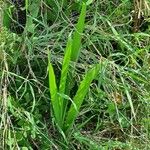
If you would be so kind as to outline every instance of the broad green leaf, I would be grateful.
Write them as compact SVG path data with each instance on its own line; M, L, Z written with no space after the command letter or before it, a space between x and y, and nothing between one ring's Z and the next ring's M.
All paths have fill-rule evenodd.
M48 55L48 63L49 79L49 87L51 98L51 102L53 109L55 117L56 122L60 128L61 126L61 122L62 124L61 117L62 119L61 115L62 116L61 112L62 112L60 108L62 104L61 103L59 100L57 93L58 92L57 88L55 75L54 72L53 67L50 61L50 55Z
M96 65L91 69L89 70L85 76L85 77L81 83L75 96L73 99L73 103L71 105L66 117L66 125L64 130L66 131L71 127L79 112L80 108L87 93L89 89L91 83L93 79L95 79L98 74L100 70L100 66L102 65L98 64Z
M38 16L38 14L40 9L41 1L39 0L34 0L34 2L30 2L32 3L27 7L29 12L30 12L30 14L33 18L37 18Z
M59 92L64 94L65 92L66 85L66 81L68 73L69 66L70 62L71 50L72 46L72 42L71 35L68 39L68 43L67 44L64 58L62 66L61 76L60 83Z
M35 24L33 23L33 19L30 17L28 17L26 25L26 30L29 32L34 33L35 28Z
M3 17L3 26L8 28L9 30L11 23L11 15L12 7L7 7L9 8L4 8Z
M72 47L72 43L71 34L68 39L68 43L67 44L64 58L62 66L61 76L59 89L59 93L61 94L65 94L66 86L66 82L68 74L69 67L70 61L71 51ZM61 108L63 116L64 116L65 110L67 102L67 100L63 101L65 100L61 97L60 96L60 101L62 101L62 105L61 107L63 108Z
M73 37L72 51L71 58L72 61L77 61L80 53L81 41L82 34L84 29L85 23L86 9L86 5L84 2L82 5L82 9L80 14L78 22L76 26L76 30Z

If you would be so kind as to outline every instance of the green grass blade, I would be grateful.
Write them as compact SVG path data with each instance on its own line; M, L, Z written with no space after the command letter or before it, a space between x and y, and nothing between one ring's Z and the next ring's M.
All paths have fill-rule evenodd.
M25 6L26 12L27 12L29 5L29 0L25 0Z
M64 58L62 66L61 76L59 89L59 93L61 94L65 94L66 90L65 92L66 88L66 84L68 73L70 61L71 51L72 47L72 43L71 34L68 39L68 43L67 44ZM60 101L62 101L62 108L61 108L63 116L64 116L64 115L65 111L64 113L67 103L67 101L62 98L64 97L60 97Z
M124 86L124 90L125 92L130 105L132 114L133 114L133 118L136 120L136 115L134 107L131 96L129 90L129 89L125 83L124 79L121 75L120 77L122 82Z
M100 64L97 64L99 65L95 65L92 69L89 70L85 76L85 77L81 83L77 92L74 98L73 99L73 103L71 105L66 117L66 122L65 131L66 131L71 127L79 112L79 110L83 102L84 98L86 95L89 89L91 83L93 79L95 79L98 74L100 70Z
M130 44L129 41L127 43L127 39L126 41L123 37L122 38L120 34L119 36L119 33L117 31L109 21L107 19L107 22L111 29L114 35L114 37L113 38L120 42L123 46L127 48L128 50L133 51L133 49Z
M59 100L58 91L56 83L56 78L55 76L53 67L50 61L50 55L48 55L48 63L49 79L49 87L51 98L51 102L53 109L55 117L55 120L59 127L61 127L61 122L62 124L61 120L61 116L62 116L60 108L61 104L62 105Z
M72 61L77 61L80 53L81 41L82 34L84 29L85 23L86 10L86 6L87 7L85 3L82 4L82 9L80 14L78 22L76 26L76 30L73 37L72 51L71 58Z

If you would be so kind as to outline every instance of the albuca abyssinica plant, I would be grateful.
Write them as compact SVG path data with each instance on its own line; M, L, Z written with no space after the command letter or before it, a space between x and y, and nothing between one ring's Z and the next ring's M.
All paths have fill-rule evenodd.
M66 94L67 82L68 84L67 79L69 72L70 60L75 62L79 59L78 58L80 52L81 38L82 31L83 33L85 19L86 9L86 5L87 4L83 3L81 12L76 28L76 30L72 39L71 35L69 35L64 57L62 66L60 82L59 87L57 87L56 82L56 78L53 67L50 60L50 55L48 56L48 60L49 80L49 86L51 97L51 103L52 105L55 118L55 121L59 129L60 129L67 135L68 132L71 128L79 112L80 108L87 93L91 83L93 79L95 79L98 74L100 70L101 65L99 64L93 65L91 69L86 73L84 78L81 82L76 93L72 100L69 95ZM68 102L72 102L69 108L67 108L68 104ZM72 72L75 69L71 69Z
M86 74L84 78L81 82L77 91L72 101L68 95L65 94L67 77L69 70L71 53L72 49L71 47L72 43L71 37L69 37L69 38L65 54L62 67L60 84L59 85L59 89L56 84L56 79L54 71L51 63L49 58L48 66L49 70L49 85L51 97L51 101L53 108L55 119L57 126L61 129L63 130L66 134L71 127L74 122L74 121L78 114L80 108L85 97L87 93L91 83L93 79L95 79L99 72L100 68L100 64L93 65L93 66ZM71 101L72 104L71 105L68 112L66 112L66 102L64 102L68 100Z

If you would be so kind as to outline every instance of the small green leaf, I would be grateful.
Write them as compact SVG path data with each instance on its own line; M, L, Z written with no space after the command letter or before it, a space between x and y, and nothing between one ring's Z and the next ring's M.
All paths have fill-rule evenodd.
M26 30L29 32L34 33L35 28L35 24L33 22L32 18L28 18L26 25Z
M9 7L7 5L6 8L4 8L4 12L3 12L3 26L8 28L8 29L10 29L10 25L11 25L11 12L12 12L12 7L10 6ZM8 8L7 7L8 7Z

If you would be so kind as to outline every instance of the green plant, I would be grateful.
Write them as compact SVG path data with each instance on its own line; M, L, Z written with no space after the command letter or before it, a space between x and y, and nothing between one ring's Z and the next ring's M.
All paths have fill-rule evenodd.
M67 78L69 73L69 69L70 63L71 60L76 62L78 58L80 50L81 38L81 33L83 32L84 24L86 9L86 4L84 4L83 3L81 12L74 37L72 41L71 35L69 36L65 52L65 54L62 66L59 88L57 87L56 83L56 79L52 64L51 63L50 59L50 55L48 56L49 60L48 62L49 78L49 85L51 97L51 101L54 112L55 120L57 125L60 129L66 133L67 133L70 128L72 127L73 123L79 112L80 108L87 93L91 83L93 79L95 79L100 69L100 64L96 65L93 65L91 69L87 72L84 78L81 82L77 91L72 101L68 94L67 96L66 94L66 90ZM67 106L68 102L66 101L71 101L71 105L69 109L67 109Z
M53 107L55 118L55 120L57 124L65 133L71 128L73 123L79 112L79 110L87 93L91 83L93 79L95 79L97 75L100 70L100 65L94 65L86 74L82 82L81 82L76 94L72 101L68 95L65 95L66 84L67 74L68 76L69 67L71 52L71 40L69 37L69 39L66 50L62 67L61 78L60 82L59 89L57 88L55 76L54 71L49 59L48 67L49 69L49 85L51 96L51 102ZM67 104L63 102L68 100L71 101L72 104L71 105L68 112L65 111L67 106L64 105Z

